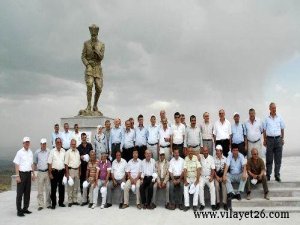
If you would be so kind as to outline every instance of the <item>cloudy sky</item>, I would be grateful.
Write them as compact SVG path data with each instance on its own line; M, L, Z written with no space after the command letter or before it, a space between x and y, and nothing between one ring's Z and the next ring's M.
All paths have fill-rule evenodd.
M49 137L54 123L59 122L61 117L74 116L86 106L84 76L84 67L80 59L83 42L89 38L88 26L93 23L100 25L100 39L105 43L106 49L103 65L104 77L104 86L99 105L105 116L113 117L120 116L123 120L131 116L136 117L141 113L147 118L152 114L158 115L161 108L166 109L170 121L177 110L188 115L194 114L200 119L204 111L210 112L214 121L217 117L218 109L224 108L230 122L234 111L240 112L243 120L247 119L248 108L254 107L257 112L257 117L264 118L268 113L268 105L270 101L276 102L278 113L282 115L287 125L285 151L295 153L299 151L297 144L299 136L300 88L300 2L295 0L279 1L274 0L264 1L226 0L214 1L171 1L114 0L74 1L20 1L1 0L0 33L0 117L1 131L0 157L7 156L9 151L14 153L21 145L22 136L29 135L33 140L33 148L37 147L40 137Z

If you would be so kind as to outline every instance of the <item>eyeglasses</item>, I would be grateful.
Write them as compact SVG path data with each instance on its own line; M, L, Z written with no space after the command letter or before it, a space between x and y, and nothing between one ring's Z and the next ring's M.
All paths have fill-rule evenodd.
M175 116L175 118L181 118L179 116Z

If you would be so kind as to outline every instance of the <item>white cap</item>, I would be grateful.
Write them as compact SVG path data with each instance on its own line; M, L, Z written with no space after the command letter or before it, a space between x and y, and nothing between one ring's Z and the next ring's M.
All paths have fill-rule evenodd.
M221 145L218 145L217 144L216 149L220 150L224 150L223 149Z
M189 190L189 194L194 194L196 190L196 185L195 187L194 183L190 185Z
M83 155L83 161L84 161L88 162L89 160L90 159L88 154L84 154L86 155Z
M254 185L257 184L257 179L251 179L251 183Z
M47 143L47 139L46 138L42 138L40 141L41 144L43 144Z
M137 187L133 184L132 186L131 184L131 189L134 194L135 194L136 188Z
M62 181L63 185L66 185L68 181L67 182L67 178L68 177L64 176Z
M100 194L101 192L102 196L107 193L107 187L102 186L100 189Z
M161 147L159 152L160 156L161 154L165 154L165 150L162 148Z
M24 137L23 139L23 143L26 142L30 142L30 138L28 137Z
M89 185L88 181L84 181L83 184L83 188L87 188Z
M233 117L237 116L235 115L241 115L237 112L234 112Z
M98 125L97 128L97 129L102 128L104 127L102 125Z
M125 182L122 182L120 186L123 191L125 187Z
M74 185L74 181L70 176L68 180L68 185L72 187Z

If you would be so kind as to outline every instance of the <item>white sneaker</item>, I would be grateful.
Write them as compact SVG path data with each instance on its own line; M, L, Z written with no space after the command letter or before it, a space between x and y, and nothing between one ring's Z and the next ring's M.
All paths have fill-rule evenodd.
M96 204L93 204L91 208L92 209L94 209L96 206Z
M100 209L104 209L104 205L103 203L100 207Z

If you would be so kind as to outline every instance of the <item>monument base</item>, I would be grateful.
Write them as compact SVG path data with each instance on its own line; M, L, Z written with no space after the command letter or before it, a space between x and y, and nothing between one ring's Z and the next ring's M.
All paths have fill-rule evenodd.
M89 143L90 142L92 141L92 138L96 132L96 129L98 125L100 125L104 126L106 120L110 120L112 124L113 123L113 119L109 117L103 116L76 116L72 117L67 117L61 118L61 125L63 128L64 123L68 123L70 128L70 131L74 131L74 125L77 124L78 124L80 133L84 132L87 133Z

